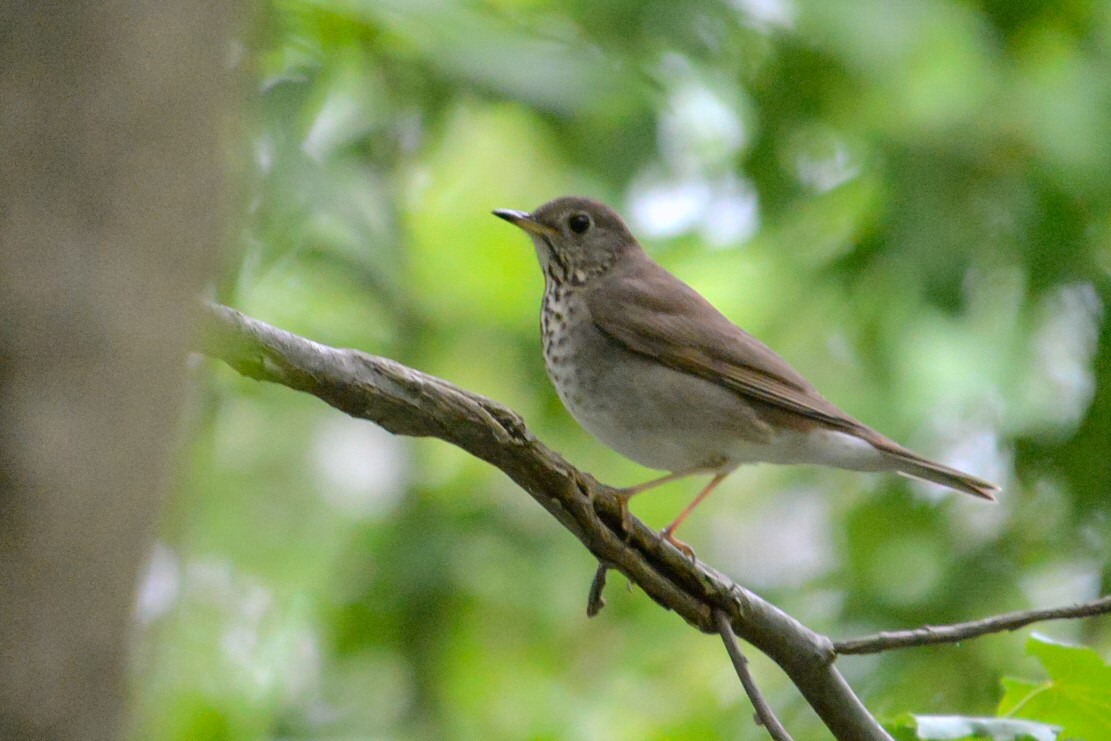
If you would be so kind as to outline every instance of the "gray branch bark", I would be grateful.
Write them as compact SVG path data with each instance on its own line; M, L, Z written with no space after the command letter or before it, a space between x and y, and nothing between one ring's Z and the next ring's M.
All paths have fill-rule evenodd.
M226 307L208 304L205 308L199 350L228 364L243 375L315 395L342 412L371 421L396 434L435 437L458 446L507 474L589 549L602 565L621 571L656 602L679 615L701 632L719 634L714 611L722 613L733 631L781 666L836 738L845 741L872 741L890 738L855 695L833 664L836 655L831 641L704 564L692 562L637 520L629 534L623 532L621 512L614 490L568 464L564 459L535 439L515 412L493 401L393 361L352 350L330 348L265 324ZM593 595L591 605L600 605L600 595Z
M254 379L276 383L314 395L346 414L374 422L395 434L436 437L461 448L501 469L591 550L600 563L588 596L587 614L593 616L602 609L606 571L617 568L664 608L675 611L698 630L727 637L720 622L723 617L733 632L779 663L837 739L864 741L889 738L832 665L837 656L953 642L1016 629L1038 621L1087 617L1111 613L1111 596L1072 606L1021 611L963 623L890 632L836 642L807 628L791 616L702 563L694 563L634 518L632 532L623 532L620 508L613 489L576 469L533 437L517 414L498 403L393 361L352 350L330 348L255 320L227 307L209 304L203 308L203 328L198 349Z
M736 640L728 619L721 611L715 611L714 616L724 645L742 685L753 705L759 724L764 726L774 741L794 741L760 692L748 667L748 662Z
M834 644L835 651L841 655L877 653L889 650L957 642L995 633L1016 630L1036 622L1061 619L1074 619L1102 615L1111 613L1111 596L1106 596L1087 602L1065 607L1038 609L1008 613L978 620L940 626L925 626L911 630L882 632L878 634L855 639L839 641Z

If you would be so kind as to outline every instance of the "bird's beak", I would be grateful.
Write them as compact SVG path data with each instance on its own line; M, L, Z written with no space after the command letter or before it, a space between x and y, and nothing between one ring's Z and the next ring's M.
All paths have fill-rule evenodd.
M495 216L503 219L529 233L541 236L554 237L558 235L557 230L534 219L530 213L520 211L503 209L499 209L492 212Z

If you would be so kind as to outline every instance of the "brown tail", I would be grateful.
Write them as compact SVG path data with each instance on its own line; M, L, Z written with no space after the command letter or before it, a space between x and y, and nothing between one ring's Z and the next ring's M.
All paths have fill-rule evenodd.
M884 438L883 442L871 441L874 446L878 448L888 456L899 474L912 478L919 479L939 484L946 487L991 501L995 500L994 492L998 492L1000 487L984 480L977 478L923 457Z

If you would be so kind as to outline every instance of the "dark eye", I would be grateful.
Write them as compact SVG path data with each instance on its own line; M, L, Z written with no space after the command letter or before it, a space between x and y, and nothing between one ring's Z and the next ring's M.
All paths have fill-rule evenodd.
M582 213L578 213L571 216L568 220L568 224L571 230L577 234L582 234L588 230L591 224L590 217Z

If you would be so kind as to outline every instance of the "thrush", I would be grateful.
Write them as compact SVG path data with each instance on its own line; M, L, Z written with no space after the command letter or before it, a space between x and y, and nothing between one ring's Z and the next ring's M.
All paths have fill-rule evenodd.
M691 558L694 551L673 536L680 523L736 468L744 463L811 464L858 471L893 472L990 500L998 486L912 452L852 417L821 396L812 384L767 346L732 323L697 292L649 258L618 214L602 203L582 197L560 197L531 212L498 209L492 213L524 230L531 237L546 281L540 318L545 367L561 401L583 428L612 449L646 467L669 472L665 476L618 491L626 524L631 496L670 481L699 474L712 475L710 481L660 534Z

